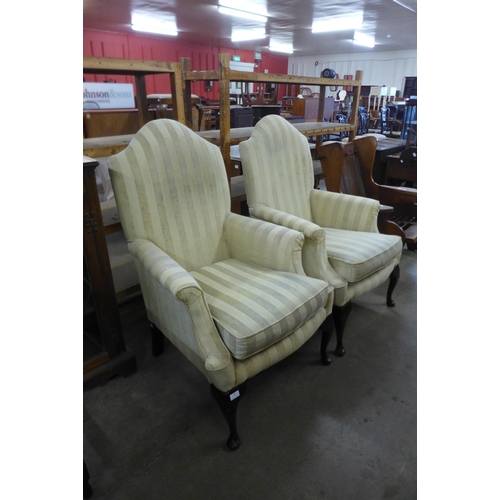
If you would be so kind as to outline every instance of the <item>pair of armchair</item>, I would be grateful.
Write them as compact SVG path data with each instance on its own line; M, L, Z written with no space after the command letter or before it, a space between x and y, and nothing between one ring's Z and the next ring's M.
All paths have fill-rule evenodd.
M153 120L141 129L123 152L110 158L109 171L122 224L138 273L151 330L154 355L162 354L165 336L203 373L229 427L228 448L235 450L241 445L235 418L238 404L245 392L247 380L292 354L318 331L322 330L320 357L324 364L331 363L326 351L332 334L330 318L333 309L338 338L336 354L343 355L341 334L351 299L373 288L392 275L387 304L393 305L391 294L396 282L401 245L376 232L377 202L313 189L314 176L309 147L305 136L281 132L282 124L294 128L277 115L269 115L259 120L250 140L240 144L246 189L252 218L230 213L230 194L222 156L218 148L174 120ZM277 198L278 206L256 203L258 187L262 187L266 198ZM268 131L269 123L281 125Z

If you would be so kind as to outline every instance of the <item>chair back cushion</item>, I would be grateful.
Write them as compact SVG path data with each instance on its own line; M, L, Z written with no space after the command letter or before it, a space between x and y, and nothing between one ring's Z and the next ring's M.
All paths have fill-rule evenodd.
M314 185L313 163L309 146L306 138L292 125L279 115L266 115L255 125L251 138L239 144L245 188L249 208L260 205L264 205L302 218L311 221L310 194Z
M146 239L153 242L188 271L228 258L229 254L223 236L223 225L230 208L230 197L227 178L222 156L218 148L200 137L187 127L174 120L160 119L151 121L142 127L124 151L110 158L109 163L110 175L123 229L128 240Z

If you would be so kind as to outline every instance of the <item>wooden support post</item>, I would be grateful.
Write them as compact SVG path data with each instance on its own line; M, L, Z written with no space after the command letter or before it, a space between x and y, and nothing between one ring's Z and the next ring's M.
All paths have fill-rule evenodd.
M350 131L349 136L349 142L354 141L357 131L357 127L359 107L360 94L361 86L357 85L353 87L353 100L351 108L350 124L354 126L352 130ZM355 74L355 80L362 81L363 71L357 70Z
M230 82L229 75L230 71L229 58L229 54L219 54L219 80L220 102L220 149L224 160L229 186L230 186L231 171L232 169L230 158Z
M190 65L190 58L180 58L180 62L182 78L183 82L183 96L184 98L183 107L185 118L185 125L192 129L191 96L191 80L185 79L186 74L191 70Z
M325 100L326 90L326 86L322 85L320 87L318 107L317 122L323 122L324 112ZM323 136L321 135L317 135L316 138L316 151L321 145Z
M135 76L137 103L139 123L139 127L143 126L149 121L148 110L147 97L145 79L145 75L141 74Z
M187 122L187 117L191 117L191 113L186 113L185 104L186 96L182 90L183 84L183 76L181 63L174 63L175 68L173 73L170 73L170 80L171 86L172 102L174 113L174 119L185 125L191 126ZM190 91L188 96L190 101L191 92Z

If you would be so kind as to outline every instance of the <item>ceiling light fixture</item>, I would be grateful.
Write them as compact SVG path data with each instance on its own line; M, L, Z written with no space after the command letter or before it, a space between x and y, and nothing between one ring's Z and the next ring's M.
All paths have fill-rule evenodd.
M354 15L356 16L335 17L328 19L322 19L317 21L313 21L312 30L311 28L312 33L316 33L332 31L337 31L357 29L362 27L363 21L363 15Z
M136 31L145 32L154 34L158 34L172 36L177 36L179 32L172 30L163 29L160 27L155 27L136 25L132 24L131 28Z
M220 13L228 15L256 21L259 22L263 22L263 23L267 22L267 17L265 16L231 8L225 7L219 5L218 9Z
M364 46L369 48L373 48L375 45L375 41L374 36L366 35L362 33L356 32L355 31L353 42L354 44Z
M269 46L269 50L273 51L286 53L293 54L294 50L292 44L282 44L271 41Z
M163 20L143 14L137 13L132 13L132 19L131 28L136 31L172 36L177 36L178 34L175 17L168 18Z
M258 28L260 29L242 30L235 30L232 32L231 39L232 42L235 42L248 40L261 39L266 37L265 28Z

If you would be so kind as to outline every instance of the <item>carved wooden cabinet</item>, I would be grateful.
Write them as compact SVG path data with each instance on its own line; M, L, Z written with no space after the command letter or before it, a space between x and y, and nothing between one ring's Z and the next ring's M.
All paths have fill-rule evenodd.
M89 387L118 374L126 376L136 371L136 358L126 347L123 337L119 312L113 281L104 231L95 175L95 169L99 164L96 160L83 156L83 165L83 273L83 377L84 387Z

